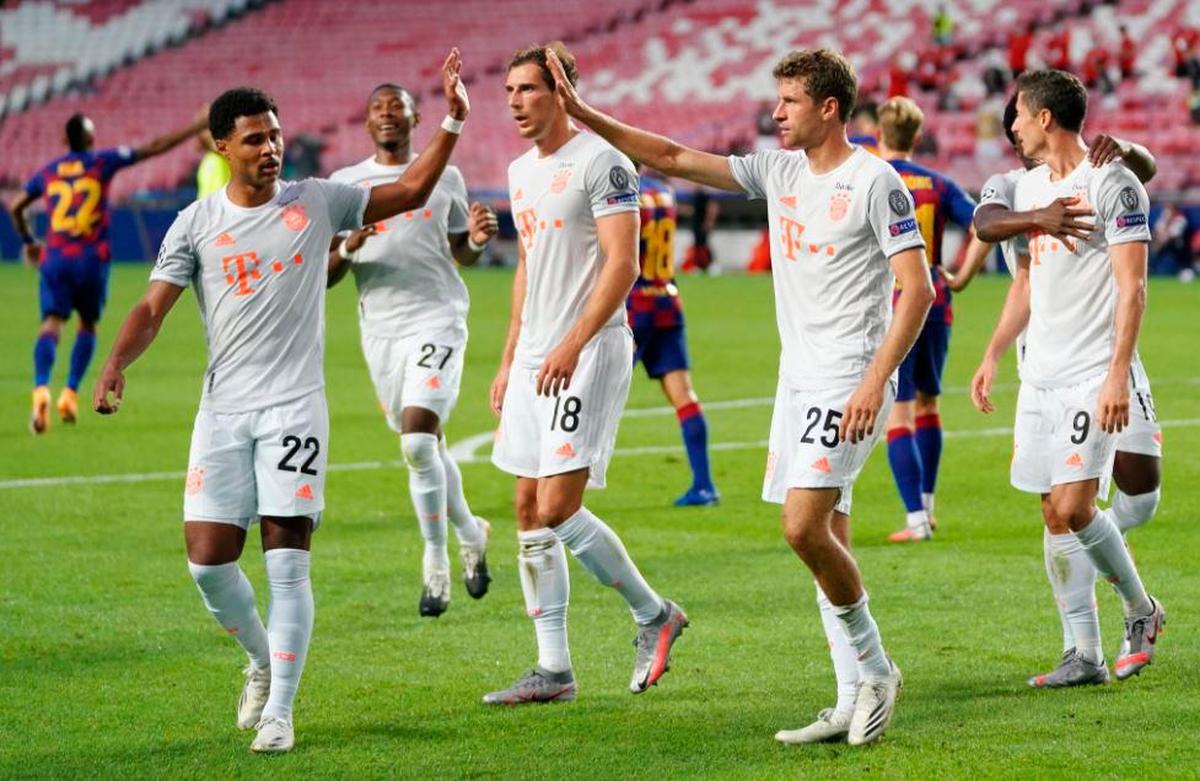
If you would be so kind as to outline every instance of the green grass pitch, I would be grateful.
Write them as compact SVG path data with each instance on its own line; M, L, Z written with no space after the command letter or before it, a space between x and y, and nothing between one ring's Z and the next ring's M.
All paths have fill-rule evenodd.
M780 537L777 508L759 500L778 348L769 278L740 277L682 279L698 391L707 405L716 477L724 499L719 509L677 510L668 505L688 482L676 421L665 409L623 420L617 455L609 471L610 489L589 494L588 505L616 529L653 586L685 607L693 619L660 686L636 698L627 692L634 628L622 600L574 564L570 632L580 696L573 704L489 710L478 702L482 692L508 684L535 660L534 634L521 604L510 497L513 482L483 459L462 467L473 510L493 521L492 592L477 603L457 583L449 612L437 621L417 617L421 546L394 437L382 422L359 350L352 285L344 284L329 296L327 370L332 429L326 515L314 542L315 635L296 709L297 748L287 757L254 757L233 722L243 657L206 612L186 569L180 524L182 477L204 360L204 341L191 294L182 298L150 352L129 372L125 407L112 419L85 412L79 424L35 439L26 429L36 305L36 274L9 264L0 269L0 308L5 336L0 356L0 778L15 777L284 777L826 777L851 773L885 777L1192 777L1199 766L1200 643L1193 608L1200 600L1195 558L1200 540L1200 364L1196 357L1198 288L1155 279L1141 345L1166 437L1164 499L1157 519L1130 537L1145 580L1169 611L1169 625L1154 664L1134 681L1077 691L1031 692L1024 681L1057 661L1060 631L1042 565L1039 503L1007 485L1015 372L1005 363L996 415L986 419L971 408L965 390L1004 294L1005 279L985 278L959 298L943 410L948 435L938 495L939 535L931 544L895 548L884 541L903 519L882 446L876 449L855 491L854 542L885 642L907 680L891 730L881 744L864 750L844 746L782 747L771 739L777 728L801 726L834 700L833 678L808 576ZM493 429L486 401L508 314L510 274L480 269L466 274L474 301L464 391L448 430L452 443ZM145 286L145 267L117 266L97 360L107 352L118 323ZM1117 598L1103 584L1097 592L1109 661L1120 639ZM13 485L24 478L169 473L139 481ZM627 408L662 408L661 392L638 370ZM266 607L260 551L250 544L243 562ZM61 343L55 390L62 382L72 337Z

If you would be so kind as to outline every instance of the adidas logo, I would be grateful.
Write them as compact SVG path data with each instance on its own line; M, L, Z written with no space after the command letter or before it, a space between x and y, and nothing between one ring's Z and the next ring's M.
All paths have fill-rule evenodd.
M521 200L523 197L523 188L519 188L512 196L513 200Z
M302 499L309 500L313 500L314 495L310 485L305 483L297 490L295 496Z
M811 464L811 469L825 473L831 473L831 466L827 457L822 456Z
M1157 444L1162 445L1163 443L1163 436L1161 431L1153 433L1153 439Z
M236 240L227 232L222 232L214 242L214 246L221 247L230 246L236 243Z
M797 204L797 200L796 196L784 196L779 198L779 202L783 205L789 208L796 208Z
M576 452L571 443L565 443L555 451L555 454L564 458L570 458L575 456Z
M441 386L440 380L436 374L435 375L431 375L425 383L426 387L430 389L435 390L439 389Z
M1077 452L1065 459L1065 465L1075 468L1082 468L1084 464L1083 460L1079 453Z

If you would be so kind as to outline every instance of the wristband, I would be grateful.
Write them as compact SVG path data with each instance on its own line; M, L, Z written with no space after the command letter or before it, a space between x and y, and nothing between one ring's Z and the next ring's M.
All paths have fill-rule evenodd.
M340 258L353 263L357 258L358 254L358 250L351 252L347 251L347 241L344 241L339 244L337 252Z
M442 129L449 133L457 135L461 133L465 121L463 120L456 119L449 115L447 115L443 120L441 124Z
M468 241L467 243L470 250L477 253L482 252L486 245L486 241L484 244L476 244L471 236L468 233Z

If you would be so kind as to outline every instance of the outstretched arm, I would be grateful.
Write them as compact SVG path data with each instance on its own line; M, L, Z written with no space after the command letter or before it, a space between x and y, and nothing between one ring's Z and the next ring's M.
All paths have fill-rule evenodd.
M461 58L456 47L448 55L442 67L443 89L448 105L448 117L422 152L396 181L372 187L363 220L365 224L373 223L421 206L427 201L443 172L461 132L461 123L468 116L470 108L468 96L460 77Z
M135 159L139 162L167 152L188 139L204 131L208 126L207 112L203 112L203 116L198 116L192 123L185 127L154 139L147 143L134 149Z
M184 288L163 281L152 281L143 299L136 304L122 325L113 347L102 369L94 390L93 407L100 414L111 414L117 412L122 401L125 382L123 373L150 345L156 337L164 318L178 299Z
M560 61L552 50L547 50L548 65L556 81L556 92L567 112L631 158L669 176L682 178L728 191L742 192L742 188L733 177L727 158L693 149L677 143L668 138L624 124L585 103L565 75Z

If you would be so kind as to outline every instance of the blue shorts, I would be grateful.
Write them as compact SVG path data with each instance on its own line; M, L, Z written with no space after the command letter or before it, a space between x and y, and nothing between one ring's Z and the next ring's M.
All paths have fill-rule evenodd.
M635 347L634 363L642 362L650 378L658 379L673 371L690 369L684 327L682 325L666 328L651 328L637 329L633 331Z
M91 259L72 259L48 258L40 266L40 298L42 318L53 315L67 320L75 310L85 322L94 323L99 321L106 301L110 263Z
M913 401L918 391L930 396L939 396L941 392L941 380L947 356L950 328L941 317L927 319L914 345L899 367L898 388L895 401Z

